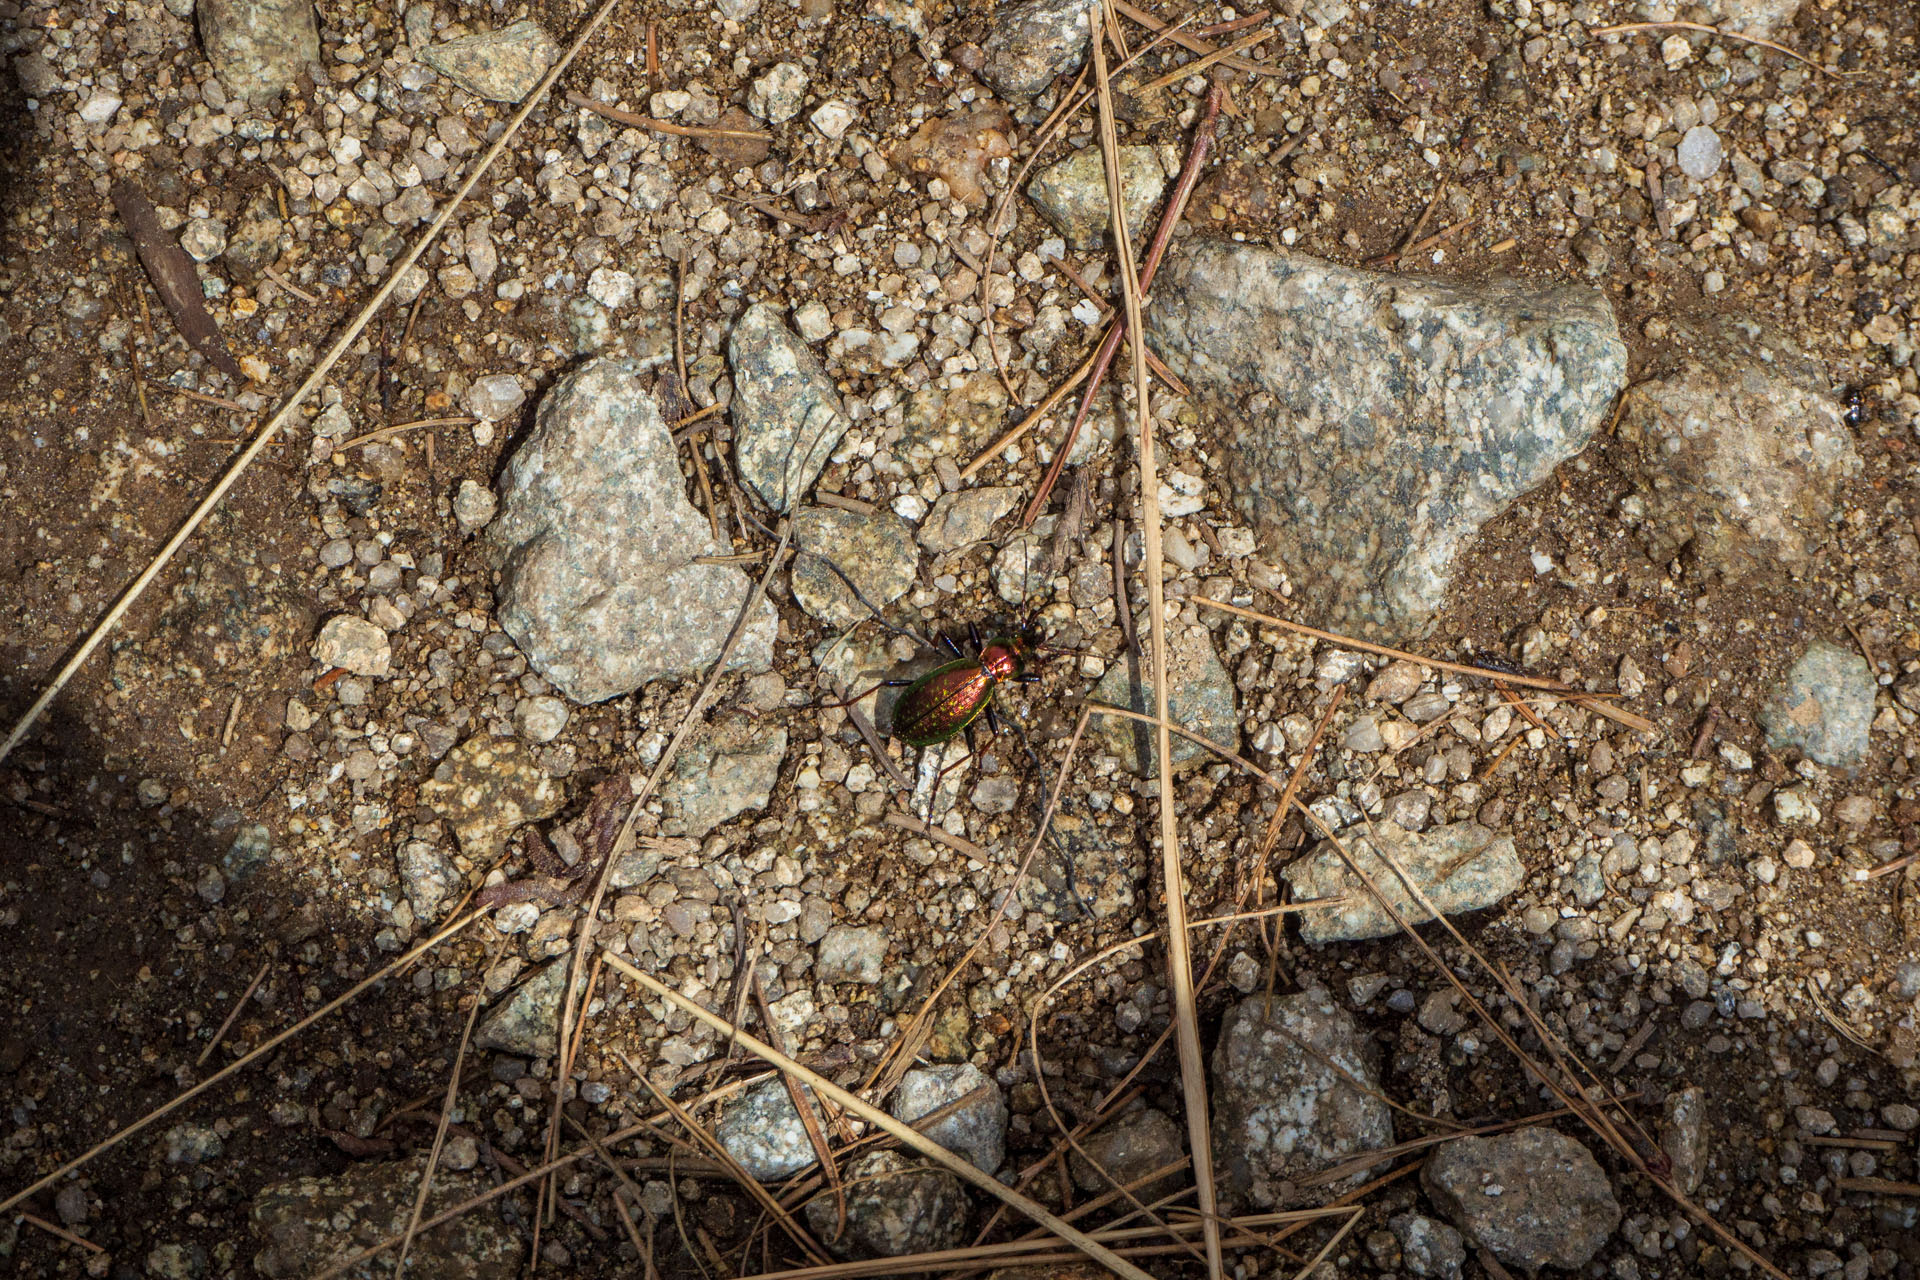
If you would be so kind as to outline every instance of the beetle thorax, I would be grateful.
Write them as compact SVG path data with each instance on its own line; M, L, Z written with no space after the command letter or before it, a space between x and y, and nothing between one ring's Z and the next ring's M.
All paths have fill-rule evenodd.
M1022 674L1025 668L1025 647L1013 640L993 640L982 647L979 659L982 667L997 681L1009 681Z

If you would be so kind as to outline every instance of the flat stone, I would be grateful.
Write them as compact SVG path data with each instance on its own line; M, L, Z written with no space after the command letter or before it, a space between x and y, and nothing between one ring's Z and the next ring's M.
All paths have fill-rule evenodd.
M1380 1095L1372 1042L1323 989L1273 999L1271 1009L1264 993L1252 995L1227 1012L1211 1062L1214 1111L1211 1137L1223 1199L1264 1209L1278 1207L1293 1200L1292 1180L1393 1143L1392 1111ZM1368 1176L1363 1172L1328 1187L1333 1192L1357 1185Z
M1457 1138L1439 1145L1422 1168L1422 1181L1431 1199L1471 1242L1488 1249L1506 1263L1531 1270L1551 1266L1571 1271L1586 1267L1621 1222L1622 1211L1601 1168L1583 1144L1554 1130L1536 1126L1487 1137Z
M1663 1104L1663 1118L1660 1134L1660 1146L1671 1162L1673 1183L1685 1194L1691 1196L1700 1188L1708 1163L1706 1123L1707 1117L1707 1098L1704 1088L1694 1086L1668 1094Z
M554 385L542 399L533 430L508 461L500 480L501 512L486 532L488 550L500 573L498 618L538 672L576 702L594 702L625 694L656 678L685 678L713 664L751 589L750 579L732 566L696 563L696 557L720 553L707 520L687 501L676 451L653 397L641 388L639 362L604 358L592 360ZM729 670L770 668L776 621L771 601L760 600L728 657Z
M1785 570L1797 577L1810 573L1825 543L1841 484L1862 466L1821 366L1784 335L1745 317L1730 317L1676 326L1663 348L1673 366L1636 383L1625 397L1613 451L1633 487L1620 506L1652 559L1663 563L1684 551L1707 568L1733 579Z
M805 507L794 517L794 542L797 552L790 580L795 599L806 612L836 628L847 628L874 615L869 607L882 608L903 596L915 583L919 557L911 529L892 515L862 513L824 507ZM839 575L844 574L860 592L857 597Z
M1408 274L1378 275L1290 253L1195 237L1170 256L1155 287L1149 322L1158 352L1210 410L1233 421L1224 485L1276 562L1289 566L1299 617L1342 632L1389 640L1416 639L1429 626L1451 583L1458 561L1480 528L1581 449L1608 420L1626 373L1626 351L1603 293L1583 287L1497 281L1469 284Z
M909 1124L982 1088L981 1096L921 1131L928 1139L960 1156L984 1172L993 1173L1005 1162L1005 1142L1010 1112L1001 1088L971 1063L916 1068L907 1072L889 1101L887 1110L897 1119Z
M713 1131L724 1149L755 1179L764 1182L784 1180L816 1163L816 1155L806 1129L783 1081L774 1078L754 1086L725 1108Z
M526 747L514 739L495 739L482 732L454 747L419 788L419 798L449 824L468 857L490 866L500 855L510 834L522 824L553 815L564 802L564 790L533 759Z
M1433 918L1426 908L1413 900L1403 880L1381 855L1381 846L1417 884L1428 901L1443 914L1451 915L1492 906L1522 886L1526 876L1512 839L1473 822L1459 822L1416 834L1384 821L1371 826L1351 826L1336 834L1339 841L1408 922L1417 925ZM1302 940L1315 944L1386 936L1399 931L1392 918L1349 867L1333 841L1324 840L1282 872L1297 902L1346 895L1352 900L1340 909L1304 911L1300 916Z
M1076 1153L1069 1160L1075 1184L1088 1193L1101 1194L1111 1190L1114 1183L1128 1185L1185 1156L1186 1136L1185 1127L1162 1111L1144 1106L1133 1109L1079 1141L1085 1158ZM1175 1173L1135 1189L1133 1194L1145 1201L1163 1195L1182 1184L1185 1174Z
M482 1048L530 1056L550 1056L556 1051L558 1019L571 956L563 956L549 962L510 991L502 1001L482 1018L474 1034L474 1043ZM583 972L580 990L584 990L585 976Z
M203 47L221 82L231 96L255 103L275 97L294 87L298 76L321 58L315 10L310 0L198 0L195 10Z
M248 1215L262 1247L252 1268L267 1280L294 1280L326 1273L364 1248L403 1234L412 1211L427 1158L424 1152L409 1160L359 1163L331 1177L301 1177L265 1186L255 1196ZM498 1214L464 1213L442 1227L418 1233L408 1254L407 1274L421 1280L510 1280L518 1274L525 1249L517 1231ZM427 1218L481 1194L492 1184L483 1174L454 1172L443 1165L433 1176L424 1212Z
M1042 170L1029 184L1027 192L1040 210L1077 249L1093 249L1105 244L1112 226L1104 156L1100 146L1090 146ZM1124 146L1118 149L1124 210L1130 236L1152 235L1151 219L1169 179L1158 149L1150 146Z
M389 673L391 656L390 642L387 633L374 623L356 615L342 614L329 619L322 627L312 646L312 656L328 668L343 668L355 675L370 677L384 677Z
M1677 161L1684 175L1697 181L1704 181L1718 171L1724 159L1724 151L1718 134L1708 125L1694 125L1686 131L1677 149Z
M496 30L458 38L425 47L417 53L418 59L479 98L519 104L536 86L560 55L560 48L538 23L526 19Z
M1808 758L1829 767L1854 769L1867 758L1877 685L1867 661L1854 650L1820 638L1812 642L1761 711L1760 720L1771 746L1778 750L1799 750Z
M887 1257L957 1248L968 1236L970 1205L963 1183L939 1166L889 1150L879 1150L854 1159L842 1171L847 1207L846 1230L836 1237L838 1209L832 1194L810 1198L805 1211L808 1225L836 1256L847 1259Z
M1167 627L1168 662L1171 674L1168 697L1170 722L1229 749L1238 749L1239 723L1234 682L1213 648L1212 634L1204 625ZM1141 637L1142 663L1137 676L1124 656L1110 667L1092 692L1092 700L1153 715L1156 692L1146 670L1151 664L1147 615L1143 612L1135 619L1136 634ZM1128 769L1142 776L1154 776L1158 769L1154 726L1116 716L1101 716L1094 722L1101 739ZM1179 735L1170 735L1173 767L1180 769L1219 759L1209 749Z
M818 982L874 984L881 981L889 942L885 928L843 925L830 928L820 942L813 975Z
M736 395L729 413L735 433L735 459L741 478L776 512L788 511L806 496L849 425L835 387L809 346L788 328L778 307L764 302L748 308L736 323L729 338L729 361Z
M785 729L768 729L748 721L723 721L687 739L661 791L666 813L662 828L669 834L698 839L738 814L766 807L786 755L788 743Z
M466 886L465 881L448 852L436 840L417 837L406 842L397 853L397 865L403 891L419 922L432 923Z
M1090 43L1089 10L1096 7L1091 0L1029 0L1025 3L998 6L993 10L992 29L982 44L984 59L981 76L1004 96L1030 98L1044 91L1057 77L1077 71L1086 58Z
M1019 490L1011 487L982 487L943 494L934 504L920 526L918 540L930 553L941 554L985 540L996 522L1012 510L1021 497Z

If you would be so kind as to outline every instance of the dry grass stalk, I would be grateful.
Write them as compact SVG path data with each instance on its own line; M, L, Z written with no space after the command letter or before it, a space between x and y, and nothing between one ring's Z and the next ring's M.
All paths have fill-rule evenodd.
M426 1164L421 1175L418 1191L410 1213L393 1271L395 1280L400 1280L427 1201L456 1103L462 1068L478 1014L484 1003L481 993L476 992L451 1069L443 1103ZM506 944L503 937L490 964L496 963Z
M605 953L607 964L659 998L663 999L725 1036L736 1037L741 1046L775 1067L800 1079L820 1096L882 1129L918 1153L942 1165L964 1181L1015 1208L1095 1260L1131 1280L1152 1280L1147 1274L1029 1198L1019 1194L880 1109L777 1051L610 952Z
M1219 1280L1223 1273L1212 1158L1205 1061L1199 1035L1175 808L1168 717L1169 685L1163 572L1164 560L1154 436L1146 362L1142 284L1133 258L1120 181L1121 167L1111 91L1102 40L1096 35L1091 44L1099 99L1100 142L1105 163L1115 256L1119 265L1127 325L1138 434L1138 450L1154 695L1162 874L1167 917L1166 948L1184 1106L1210 1280ZM1209 98L1209 116L1217 116L1221 91L1217 86Z
M1202 56L1193 62L1183 65L1141 86L1133 92L1140 96L1161 89L1205 70L1216 63L1228 60L1262 42L1272 38L1271 33L1257 32L1231 45Z
M308 375L260 430L196 507L116 601L0 743L0 762L11 754L56 697L213 510L357 340L411 268L438 237L477 182L512 141L527 117L543 103L546 93L572 63L586 43L610 15L620 0L605 0L572 43L546 73L410 249L396 261L383 284L316 363Z
M342 452L371 443L382 441L405 432L422 428L473 424L478 420L464 415L424 419L382 427L353 438L338 446L337 451Z
M1865 71L1848 72L1827 67L1785 46L1769 40L1695 22L1678 20L1621 24L1589 29L1589 35L1600 36L1672 29L1694 31L1763 47L1775 51L1815 69L1825 75L1841 79L1871 74Z
M195 1063L196 1067L203 1065L222 1041L248 1000L260 985L271 967L271 959L262 965L259 971L229 1012L206 1047L197 1058Z
M15 1215L18 1220L96 1254L106 1255L107 1251L103 1246L84 1238L32 1213L22 1211Z
M0 1212L8 1211L166 1116L248 1066L350 1002L370 988L396 974L478 919L481 913L475 912L460 916L431 937L351 987L340 996L194 1086L156 1108L38 1180L0 1202Z
M1169 24L1149 12L1123 0L1111 0L1113 9L1122 16L1177 43L1191 51L1203 55L1210 55L1219 52L1215 46L1203 40L1181 33L1178 28L1180 24ZM1235 56L1221 58L1222 65L1254 75L1273 78L1282 77L1284 73L1268 66Z
M845 1192L832 1150L801 1084L792 1076L783 1074L782 1079L794 1109L801 1119L821 1170L821 1174L834 1197L836 1209L836 1226L831 1238L837 1240L845 1231L847 1220L847 1206ZM756 1008L770 1044L784 1053L784 1048L757 969L751 977L751 991Z

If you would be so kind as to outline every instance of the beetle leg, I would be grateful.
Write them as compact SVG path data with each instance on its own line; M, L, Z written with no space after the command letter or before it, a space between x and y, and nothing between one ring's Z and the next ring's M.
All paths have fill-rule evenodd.
M885 687L903 687L913 683L912 679L890 679L879 682L880 686Z
M985 715L990 731L996 736L1003 732L1002 727L994 705L990 702L985 706Z
M977 655L982 652L984 645L977 623L969 622L969 634L974 653Z
M1026 672L1010 678L1015 682L1025 684L1031 684L1040 683L1043 678L1039 673L1031 672Z

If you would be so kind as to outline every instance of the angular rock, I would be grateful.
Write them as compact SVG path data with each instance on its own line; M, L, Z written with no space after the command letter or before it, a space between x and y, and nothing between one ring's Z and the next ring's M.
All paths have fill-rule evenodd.
M808 1226L837 1256L848 1259L887 1257L955 1248L966 1239L970 1205L963 1183L944 1168L889 1150L880 1150L854 1160L841 1172L847 1189L847 1220L845 1232L835 1239L838 1213L834 1196L816 1196L806 1204Z
M513 989L501 1003L482 1018L473 1036L477 1046L502 1052L532 1056L550 1056L555 1052L558 1020L567 972L573 960L569 955L551 961ZM583 990L587 974L582 973L578 990Z
M988 202L987 165L994 159L1010 157L1012 149L1007 135L1012 123L1005 108L990 104L966 113L929 119L893 150L890 159L895 167L908 173L945 182L952 198L971 208L984 208Z
M1186 1137L1185 1128L1162 1111L1143 1105L1125 1114L1079 1141L1087 1159L1076 1154L1069 1160L1073 1178L1080 1189L1097 1195L1112 1189L1108 1177L1124 1186L1184 1157ZM1181 1185L1186 1175L1177 1172L1135 1189L1134 1194L1143 1200L1151 1200ZM1089 1163L1089 1159L1105 1171L1106 1178Z
M1406 920L1416 925L1434 918L1414 900L1400 876L1388 865L1375 841L1405 870L1440 914L1451 915L1491 906L1517 890L1525 880L1525 870L1518 857L1512 839L1473 822L1455 823L1418 833L1408 832L1389 822L1375 822L1371 828L1356 825L1337 833L1337 838ZM1283 871L1298 901L1347 895L1352 901L1337 909L1307 911L1301 914L1301 937L1312 944L1387 936L1399 930L1393 919L1349 867L1333 841L1324 841Z
M519 103L532 91L560 55L560 48L539 24L527 18L503 28L442 42L418 51L418 59L475 96L500 102Z
M1379 1095L1372 1043L1323 989L1273 999L1270 1019L1265 993L1251 996L1227 1012L1212 1059L1213 1115L1212 1141L1223 1197L1263 1209L1279 1206L1292 1198L1291 1180L1330 1167L1363 1152L1393 1143L1392 1111ZM1364 1171L1332 1186L1333 1191L1356 1185L1366 1176Z
M1864 762L1868 753L1877 683L1866 661L1855 650L1821 639L1813 641L1763 708L1760 717L1770 745L1778 750L1795 749L1822 765L1851 769Z
M1780 567L1797 576L1808 572L1827 536L1839 486L1862 465L1820 365L1782 335L1746 317L1728 317L1697 324L1676 324L1667 349L1677 354L1675 369L1635 384L1626 396L1617 430L1618 458L1635 487L1621 503L1623 516L1635 524L1649 557L1662 563L1684 550L1705 566L1734 579Z
M322 627L312 646L312 656L328 668L343 668L355 675L384 678L390 671L391 648L387 633L374 623L355 615L343 614L329 619Z
M533 431L510 459L500 479L501 513L485 535L501 580L498 616L538 672L576 702L596 702L629 692L652 680L700 672L715 660L752 587L748 578L729 566L695 563L695 557L720 553L709 524L686 498L676 452L655 401L638 383L639 363L598 358L559 381L542 399ZM771 665L776 613L764 597L747 620L729 658L729 669L763 670Z
M1167 699L1170 721L1195 734L1229 748L1237 748L1239 729L1234 681L1217 656L1210 631L1203 625L1184 626L1169 624L1166 637L1171 680ZM1137 673L1126 659L1114 663L1094 688L1093 700L1153 715L1156 691L1150 677L1151 653L1147 641L1148 616L1143 612L1135 620L1136 634L1141 637L1142 660ZM1158 766L1154 727L1141 722L1107 715L1094 722L1108 749L1130 770L1142 776L1155 776ZM1179 735L1170 735L1172 760L1175 770L1216 759L1207 748Z
M755 1179L763 1182L780 1181L816 1163L816 1155L808 1134L783 1081L774 1078L753 1086L725 1109L713 1130L724 1149ZM811 1099L811 1089L804 1091Z
M1699 1189L1707 1166L1706 1110L1707 1106L1706 1091L1697 1085L1667 1095L1663 1105L1663 1121L1660 1133L1660 1146L1671 1162L1671 1181L1685 1194L1691 1196Z
M921 545L936 555L955 550L985 539L996 522L1010 511L1020 498L1019 490L1010 487L986 487L962 490L944 494L935 502L920 527L917 537Z
M465 886L465 880L447 853L435 839L421 838L417 835L401 847L397 860L402 889L418 921L430 924ZM428 829L437 832L438 826Z
M299 1177L261 1188L250 1208L250 1221L263 1247L254 1259L253 1269L268 1280L292 1280L321 1274L367 1247L402 1234L411 1213L427 1158L424 1153L408 1161L357 1164L332 1177ZM414 1238L406 1272L420 1280L510 1280L518 1273L524 1250L519 1234L499 1215L473 1211ZM428 1218L482 1193L490 1184L482 1174L455 1172L443 1166L435 1171L423 1214Z
M965 1063L908 1070L888 1104L890 1115L909 1124L980 1089L986 1090L978 1098L921 1130L925 1137L959 1155L986 1173L996 1172L1004 1161L1009 1109L1001 1089L973 1064Z
M510 834L522 824L553 815L564 802L564 790L533 759L525 746L513 739L495 739L484 733L471 737L450 751L419 789L420 801L433 809L458 836L462 850L477 862L490 865L498 858Z
M1626 353L1604 294L1583 287L1494 282L1468 285L1404 274L1381 276L1289 253L1196 238L1167 260L1148 318L1159 353L1203 401L1236 420L1226 486L1269 550L1295 576L1303 618L1351 634L1402 640L1420 636L1444 599L1458 560L1479 529L1581 448L1606 421L1625 378Z
M1104 156L1099 146L1090 146L1045 168L1030 182L1027 191L1039 209L1077 249L1094 249L1106 242L1111 226ZM1137 145L1119 148L1124 209L1130 237L1152 233L1151 219L1168 179L1157 148Z
M1706 0L1700 21L1743 34L1763 37L1790 25L1804 0Z
M872 616L869 606L880 609L901 597L914 584L918 558L911 529L890 515L861 513L825 507L806 507L795 514L794 541L797 552L790 580L795 599L809 614L837 628L847 628ZM868 603L863 603L839 576L849 579Z
M842 925L829 928L820 941L814 968L814 979L824 983L877 984L884 975L884 963L889 944L886 930L878 926L864 927Z
M1581 1142L1544 1127L1531 1127L1495 1136L1456 1138L1437 1147L1422 1168L1422 1181L1430 1198L1467 1238L1509 1264L1532 1270L1547 1266L1577 1271L1594 1257L1621 1221L1622 1211L1601 1168Z
M849 425L834 385L808 346L786 326L779 308L764 302L747 308L729 337L729 362L736 394L730 414L735 434L735 457L740 476L775 512L786 512L805 497Z
M1010 97L1032 97L1044 91L1059 75L1075 73L1085 60L1090 43L1089 10L1096 7L1091 0L1029 0L1019 4L998 6L993 13L993 28L981 46L985 56L981 76L1000 93Z
M701 735L690 737L674 763L671 776L662 789L668 833L698 839L742 811L765 808L787 752L787 735L784 729L767 730L751 722L723 721Z
M1465 1260L1465 1249L1462 1235L1453 1228L1420 1214L1404 1213L1390 1219L1389 1227L1400 1247L1403 1265L1415 1276L1459 1280Z
M231 96L257 103L288 91L308 65L319 62L320 50L315 10L311 0L198 0L196 12L203 47L219 79Z

